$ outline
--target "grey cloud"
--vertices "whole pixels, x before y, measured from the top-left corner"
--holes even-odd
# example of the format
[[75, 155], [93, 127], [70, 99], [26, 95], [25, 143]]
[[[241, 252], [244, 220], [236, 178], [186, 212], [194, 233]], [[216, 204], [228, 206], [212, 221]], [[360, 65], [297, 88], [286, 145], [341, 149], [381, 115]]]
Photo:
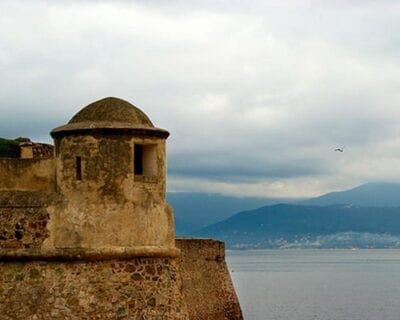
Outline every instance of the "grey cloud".
[[[170, 157], [168, 171], [170, 175], [184, 176], [189, 177], [197, 176], [202, 178], [213, 179], [220, 181], [242, 182], [257, 181], [261, 181], [266, 178], [280, 178], [313, 176], [319, 174], [326, 173], [328, 168], [323, 168], [324, 164], [314, 159], [281, 160], [273, 159], [256, 159], [249, 157], [241, 156], [240, 150], [236, 150], [230, 155], [222, 155], [210, 153], [205, 156], [190, 154], [181, 157], [175, 156]], [[242, 150], [243, 154], [249, 150]]]
[[[0, 136], [13, 137], [24, 135], [39, 139], [49, 139], [48, 132], [53, 128], [66, 122], [84, 105], [106, 96], [118, 96], [130, 101], [145, 111], [157, 126], [168, 129], [171, 133], [168, 143], [169, 175], [222, 180], [231, 182], [291, 179], [326, 180], [325, 185], [363, 181], [372, 177], [370, 173], [380, 162], [393, 164], [393, 150], [400, 148], [398, 120], [400, 116], [398, 87], [400, 37], [396, 31], [400, 26], [400, 6], [394, 1], [355, 1], [338, 2], [324, 1], [255, 1], [250, 4], [242, 1], [94, 1], [42, 2], [6, 1], [0, 4], [0, 108]], [[334, 147], [348, 145], [349, 152], [339, 158], [333, 151]], [[391, 174], [400, 178], [400, 171]], [[349, 168], [356, 172], [350, 177]]]

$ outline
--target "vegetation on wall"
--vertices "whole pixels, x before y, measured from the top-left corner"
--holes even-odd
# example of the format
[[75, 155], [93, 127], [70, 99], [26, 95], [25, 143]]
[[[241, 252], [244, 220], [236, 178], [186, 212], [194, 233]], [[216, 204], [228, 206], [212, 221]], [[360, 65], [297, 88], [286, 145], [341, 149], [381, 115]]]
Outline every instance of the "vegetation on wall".
[[0, 157], [7, 157], [18, 158], [20, 154], [19, 142], [15, 140], [12, 140], [0, 138]]

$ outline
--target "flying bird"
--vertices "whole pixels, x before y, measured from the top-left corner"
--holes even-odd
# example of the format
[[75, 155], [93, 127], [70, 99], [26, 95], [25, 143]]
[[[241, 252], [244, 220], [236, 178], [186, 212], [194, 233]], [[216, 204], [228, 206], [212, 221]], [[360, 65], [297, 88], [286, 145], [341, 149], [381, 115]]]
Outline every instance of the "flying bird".
[[338, 152], [343, 152], [345, 147], [344, 145], [342, 148], [337, 148], [333, 151]]

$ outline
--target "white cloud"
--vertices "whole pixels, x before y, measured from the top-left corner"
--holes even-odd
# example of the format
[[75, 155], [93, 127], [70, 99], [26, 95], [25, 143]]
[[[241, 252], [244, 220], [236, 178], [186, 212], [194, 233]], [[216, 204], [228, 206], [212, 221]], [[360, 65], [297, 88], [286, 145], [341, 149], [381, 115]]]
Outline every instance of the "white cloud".
[[334, 181], [330, 179], [312, 178], [305, 178], [283, 179], [278, 180], [270, 179], [263, 179], [265, 181], [249, 183], [244, 182], [232, 183], [201, 178], [190, 178], [173, 176], [168, 178], [169, 190], [172, 192], [195, 192], [218, 193], [224, 195], [231, 195], [239, 197], [279, 198], [296, 198], [300, 199], [317, 196], [324, 192], [339, 191], [343, 187], [348, 188], [352, 187], [356, 181], [344, 181], [341, 179]]
[[[398, 145], [400, 109], [399, 80], [400, 39], [397, 31], [400, 26], [400, 5], [393, 1], [252, 1], [174, 1], [31, 1], [1, 1], [0, 6], [0, 96], [1, 106], [0, 137], [28, 136], [43, 139], [52, 128], [64, 123], [83, 106], [105, 96], [118, 96], [138, 105], [150, 116], [156, 125], [171, 131], [169, 146], [170, 189], [195, 189], [242, 195], [301, 197], [347, 187], [371, 180], [400, 180]], [[339, 155], [332, 150], [341, 145], [347, 145], [345, 154]]]

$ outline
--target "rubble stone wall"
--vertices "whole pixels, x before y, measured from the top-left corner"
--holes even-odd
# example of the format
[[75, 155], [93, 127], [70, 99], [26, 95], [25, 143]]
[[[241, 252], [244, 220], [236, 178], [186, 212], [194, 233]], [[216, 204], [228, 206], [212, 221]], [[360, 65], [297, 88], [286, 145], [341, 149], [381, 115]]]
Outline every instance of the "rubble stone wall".
[[32, 149], [34, 158], [53, 158], [54, 154], [54, 146], [49, 144], [37, 143], [33, 143]]
[[36, 249], [40, 248], [45, 239], [49, 236], [49, 232], [46, 227], [50, 216], [44, 207], [22, 207], [18, 208], [8, 207], [0, 207], [0, 249]]
[[177, 259], [163, 258], [133, 258], [125, 260], [116, 259], [103, 261], [14, 261], [0, 262], [0, 314], [2, 320], [26, 320], [71, 319], [82, 320], [105, 319], [116, 319], [189, 320], [183, 300]]

